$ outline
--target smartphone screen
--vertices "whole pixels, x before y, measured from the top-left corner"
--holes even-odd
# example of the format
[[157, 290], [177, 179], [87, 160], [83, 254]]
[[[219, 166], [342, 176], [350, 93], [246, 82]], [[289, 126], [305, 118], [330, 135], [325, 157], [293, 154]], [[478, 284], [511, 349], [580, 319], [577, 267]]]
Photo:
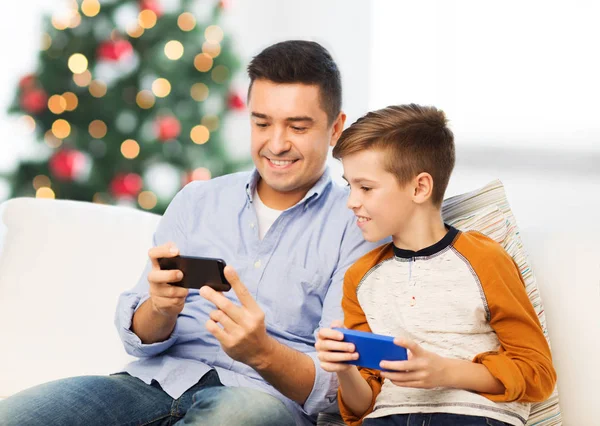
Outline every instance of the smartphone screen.
[[221, 259], [213, 258], [206, 258], [186, 256], [176, 256], [172, 258], [159, 258], [158, 262], [162, 270], [170, 270], [177, 269], [182, 271], [183, 275], [183, 279], [178, 282], [169, 283], [169, 284], [187, 288], [199, 289], [203, 286], [207, 285], [218, 291], [229, 291], [231, 286], [227, 281], [224, 275], [225, 262]]

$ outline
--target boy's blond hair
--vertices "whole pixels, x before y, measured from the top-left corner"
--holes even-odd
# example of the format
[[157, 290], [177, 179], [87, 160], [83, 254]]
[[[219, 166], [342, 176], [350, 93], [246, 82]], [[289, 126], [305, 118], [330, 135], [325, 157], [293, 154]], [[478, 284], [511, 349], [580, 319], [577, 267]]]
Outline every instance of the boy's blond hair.
[[444, 112], [433, 107], [410, 104], [393, 106], [367, 113], [343, 132], [333, 151], [334, 158], [341, 159], [348, 155], [369, 149], [378, 149], [385, 153], [384, 168], [395, 176], [400, 185], [405, 185], [420, 173], [427, 172], [433, 177], [432, 203], [440, 207], [455, 163], [455, 150], [453, 133], [447, 126], [447, 121]]

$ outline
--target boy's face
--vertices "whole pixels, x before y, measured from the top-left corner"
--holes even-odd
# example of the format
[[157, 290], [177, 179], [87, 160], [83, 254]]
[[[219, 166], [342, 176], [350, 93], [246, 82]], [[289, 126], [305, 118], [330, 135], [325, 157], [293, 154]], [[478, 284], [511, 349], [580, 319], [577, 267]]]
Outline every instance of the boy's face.
[[324, 171], [329, 147], [334, 145], [341, 133], [345, 117], [342, 113], [330, 127], [326, 112], [321, 108], [319, 88], [315, 85], [293, 84], [279, 84], [266, 80], [255, 80], [252, 86], [249, 99], [249, 108], [251, 116], [251, 152], [254, 163], [261, 176], [273, 194], [300, 194], [300, 199], [320, 177]]
[[366, 150], [343, 157], [344, 178], [349, 182], [350, 192], [347, 205], [357, 215], [357, 223], [367, 241], [374, 242], [399, 233], [408, 222], [414, 211], [416, 206], [413, 200], [413, 190], [410, 185], [400, 186], [395, 176], [385, 170], [383, 164], [385, 153], [379, 150]]

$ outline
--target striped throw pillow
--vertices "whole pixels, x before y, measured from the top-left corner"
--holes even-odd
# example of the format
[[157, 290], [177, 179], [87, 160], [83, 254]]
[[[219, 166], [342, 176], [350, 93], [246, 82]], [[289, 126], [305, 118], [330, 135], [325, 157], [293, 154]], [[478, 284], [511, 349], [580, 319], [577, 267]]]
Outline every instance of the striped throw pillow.
[[[500, 243], [515, 261], [519, 268], [525, 284], [527, 293], [539, 318], [544, 334], [549, 341], [544, 310], [534, 275], [526, 252], [523, 246], [515, 218], [508, 203], [502, 182], [496, 180], [478, 190], [468, 193], [455, 196], [444, 201], [442, 211], [445, 222], [461, 230], [476, 230]], [[527, 426], [549, 426], [562, 425], [562, 421], [558, 395], [556, 387], [553, 393], [547, 401], [532, 404]]]

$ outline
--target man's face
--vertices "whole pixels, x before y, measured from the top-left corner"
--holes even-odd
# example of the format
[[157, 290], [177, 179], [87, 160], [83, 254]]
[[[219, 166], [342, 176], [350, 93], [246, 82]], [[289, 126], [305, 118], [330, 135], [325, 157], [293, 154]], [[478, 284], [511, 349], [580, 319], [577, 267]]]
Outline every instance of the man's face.
[[[324, 171], [329, 146], [335, 144], [343, 126], [343, 119], [339, 118], [333, 126], [328, 125], [328, 118], [320, 103], [319, 89], [317, 85], [291, 84], [277, 84], [267, 80], [255, 80], [250, 93], [249, 106], [251, 117], [251, 152], [254, 163], [264, 181], [274, 194], [304, 194], [320, 177]], [[342, 120], [341, 126], [335, 124]]]
[[385, 152], [370, 149], [345, 156], [342, 160], [344, 171], [344, 178], [349, 182], [350, 192], [347, 205], [357, 216], [357, 223], [366, 241], [375, 242], [395, 234], [401, 233], [404, 227], [409, 223], [416, 206], [412, 196], [413, 190], [410, 185], [400, 186], [395, 176], [384, 169], [383, 163], [385, 156]]

